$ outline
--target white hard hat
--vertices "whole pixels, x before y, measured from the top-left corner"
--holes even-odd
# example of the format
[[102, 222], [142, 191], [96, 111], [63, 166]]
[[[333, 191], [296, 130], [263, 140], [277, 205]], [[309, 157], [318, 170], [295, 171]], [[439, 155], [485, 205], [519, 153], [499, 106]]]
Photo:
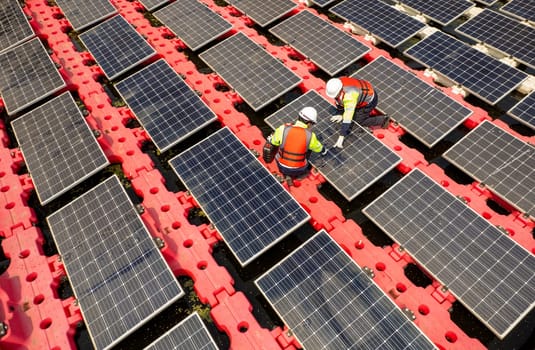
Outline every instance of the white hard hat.
[[299, 113], [299, 115], [303, 120], [313, 122], [311, 123], [316, 123], [317, 121], [317, 112], [315, 108], [311, 107], [304, 107]]
[[341, 80], [337, 78], [331, 78], [326, 84], [326, 95], [331, 98], [335, 98], [340, 92], [342, 89], [343, 85]]

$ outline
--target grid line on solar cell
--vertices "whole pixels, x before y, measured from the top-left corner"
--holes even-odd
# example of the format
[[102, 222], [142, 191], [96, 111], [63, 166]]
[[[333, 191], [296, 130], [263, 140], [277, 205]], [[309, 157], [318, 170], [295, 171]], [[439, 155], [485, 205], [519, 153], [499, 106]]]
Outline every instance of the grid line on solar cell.
[[347, 136], [342, 149], [330, 148], [336, 141], [339, 135], [339, 125], [329, 121], [330, 116], [338, 113], [335, 107], [315, 91], [311, 90], [305, 94], [266, 118], [265, 122], [273, 129], [287, 122], [294, 122], [297, 118], [299, 111], [306, 106], [314, 107], [318, 112], [318, 122], [313, 129], [319, 139], [329, 150], [326, 156], [321, 157], [316, 154], [311, 155], [310, 161], [316, 168], [349, 202], [402, 161], [401, 158], [371, 134], [358, 125], [354, 125], [351, 135]]
[[307, 221], [310, 217], [276, 179], [241, 142], [229, 129], [225, 127], [172, 159], [168, 162], [196, 200], [212, 223], [217, 229], [241, 264], [245, 265], [271, 246]]
[[66, 92], [59, 96], [16, 119], [12, 123], [13, 129], [23, 154], [40, 202], [44, 205], [108, 165], [108, 161], [70, 93]]
[[239, 32], [198, 55], [242, 97], [244, 101], [256, 111], [267, 105], [278, 97], [295, 87], [303, 80], [282, 63], [272, 56], [263, 48], [254, 42], [241, 32]]
[[533, 129], [535, 129], [535, 92], [531, 92], [530, 94], [526, 96], [520, 101], [511, 109], [508, 112], [509, 115], [522, 122]]
[[84, 0], [57, 0], [55, 1], [71, 24], [74, 30], [80, 31], [100, 21], [117, 13], [117, 9], [107, 0], [90, 1]]
[[318, 17], [308, 11], [303, 11], [291, 17], [270, 29], [270, 32], [280, 38], [316, 64], [327, 73], [332, 76], [356, 61], [370, 51], [371, 49], [357, 40], [347, 33]]
[[297, 4], [290, 0], [265, 0], [261, 1], [255, 0], [228, 0], [228, 3], [244, 14], [262, 27], [266, 27], [271, 23], [287, 14], [298, 6]]
[[0, 91], [8, 114], [12, 115], [40, 100], [57, 92], [66, 86], [64, 81], [51, 58], [38, 38], [35, 38], [0, 54]]
[[157, 313], [184, 294], [181, 288], [138, 215], [116, 175], [114, 175], [49, 216], [47, 220], [70, 281], [95, 349], [109, 349]]
[[512, 0], [499, 9], [501, 11], [507, 13], [518, 18], [527, 20], [535, 23], [535, 0]]
[[154, 16], [174, 33], [178, 37], [193, 51], [197, 50], [208, 43], [232, 29], [232, 25], [219, 15], [202, 3], [196, 0], [182, 0], [173, 3], [155, 12]]
[[535, 168], [535, 147], [515, 137], [486, 120], [459, 141], [443, 154], [444, 158], [453, 163], [517, 208], [531, 217], [535, 217]]
[[485, 101], [493, 105], [509, 93], [514, 90], [527, 78], [527, 74], [495, 59], [440, 31], [436, 31], [405, 51], [406, 55], [442, 74], [453, 81], [463, 86], [471, 92]]
[[413, 9], [422, 13], [433, 20], [443, 25], [446, 25], [458, 18], [464, 13], [476, 5], [472, 2], [467, 0], [451, 0], [446, 2], [441, 0], [399, 0], [399, 2]]
[[486, 44], [502, 52], [515, 58], [529, 66], [535, 67], [535, 28], [522, 24], [517, 21], [499, 13], [486, 9], [455, 29], [459, 33], [466, 35], [475, 40]]
[[417, 261], [443, 284], [469, 309], [499, 337], [503, 339], [535, 305], [535, 257], [479, 215], [464, 203], [418, 169], [415, 169], [362, 210], [364, 214], [396, 241]]
[[116, 84], [117, 90], [132, 110], [159, 150], [163, 152], [201, 128], [216, 120], [216, 115], [182, 79], [166, 61], [162, 59], [153, 63]]
[[202, 320], [197, 312], [194, 312], [164, 334], [155, 341], [145, 348], [145, 350], [217, 350], [218, 348], [216, 344]]
[[129, 69], [156, 54], [156, 52], [140, 34], [121, 16], [117, 15], [79, 35], [80, 39], [98, 63], [109, 80], [112, 80]]
[[170, 0], [139, 0], [140, 3], [144, 6], [146, 10], [151, 11], [160, 6], [161, 5], [168, 3]]
[[367, 64], [352, 76], [370, 81], [378, 93], [379, 99], [378, 108], [402, 125], [408, 132], [427, 146], [432, 147], [471, 115], [472, 111], [439, 90], [420, 79], [412, 73], [403, 69], [383, 56], [380, 56], [373, 61]]
[[397, 47], [406, 40], [413, 36], [425, 27], [425, 24], [397, 10], [393, 7], [381, 1], [375, 0], [346, 0], [336, 5], [330, 9], [330, 12], [348, 21], [353, 23], [374, 35], [387, 44], [393, 47]]
[[34, 36], [34, 32], [25, 14], [20, 6], [18, 1], [3, 1], [0, 5], [0, 52], [7, 50]]
[[436, 349], [426, 337], [397, 307], [383, 291], [377, 286], [327, 233], [322, 230], [306, 242], [291, 254], [255, 281], [256, 284], [305, 349], [331, 349], [335, 350], [352, 348], [367, 349]]

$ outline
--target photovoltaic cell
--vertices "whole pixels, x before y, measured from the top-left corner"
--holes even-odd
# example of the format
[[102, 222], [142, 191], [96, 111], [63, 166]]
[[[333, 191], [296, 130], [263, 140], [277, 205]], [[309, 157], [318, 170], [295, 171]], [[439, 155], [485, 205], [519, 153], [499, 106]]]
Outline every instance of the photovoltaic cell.
[[444, 158], [451, 162], [494, 192], [524, 213], [535, 218], [535, 147], [517, 138], [486, 120], [443, 154]]
[[535, 129], [535, 92], [531, 92], [530, 94], [525, 97], [510, 110], [509, 110], [508, 114], [532, 128]]
[[7, 50], [29, 39], [34, 36], [34, 32], [28, 21], [27, 17], [20, 6], [18, 1], [3, 1], [0, 5], [0, 53], [5, 50]]
[[407, 71], [386, 58], [380, 56], [355, 73], [354, 77], [370, 81], [378, 93], [378, 108], [402, 125], [408, 132], [427, 146], [432, 147], [450, 132], [464, 121], [471, 115], [472, 111], [439, 90], [418, 78], [415, 74]]
[[182, 0], [173, 3], [155, 12], [154, 16], [166, 26], [192, 50], [196, 50], [232, 29], [232, 25], [218, 14], [199, 1], [195, 0]]
[[234, 89], [253, 110], [257, 111], [296, 86], [303, 80], [264, 49], [241, 32], [238, 33], [210, 48], [199, 55], [214, 71]]
[[357, 124], [353, 125], [352, 133], [345, 138], [343, 149], [331, 148], [339, 137], [340, 126], [329, 121], [331, 116], [339, 113], [334, 106], [315, 91], [311, 90], [265, 119], [265, 121], [271, 128], [275, 129], [284, 123], [293, 122], [297, 119], [299, 111], [306, 106], [314, 107], [318, 112], [318, 122], [313, 129], [319, 139], [329, 150], [325, 156], [320, 156], [314, 153], [311, 156], [310, 161], [319, 172], [349, 201], [353, 199], [401, 162], [401, 158], [371, 134]]
[[523, 248], [437, 183], [416, 168], [370, 204], [363, 209], [364, 214], [396, 241], [421, 265], [452, 292], [455, 297], [461, 302], [502, 340], [535, 306], [535, 256]]
[[140, 34], [121, 16], [118, 15], [106, 21], [79, 35], [80, 39], [101, 67], [108, 79], [112, 80], [129, 69], [153, 56], [157, 53]]
[[370, 51], [371, 49], [357, 40], [349, 34], [341, 30], [308, 11], [302, 11], [297, 14], [290, 17], [284, 21], [270, 29], [270, 32], [291, 46], [304, 56], [308, 58], [326, 72], [332, 76], [356, 61]]
[[512, 0], [500, 8], [501, 11], [522, 19], [529, 20], [527, 21], [535, 22], [535, 0]]
[[254, 282], [305, 349], [389, 349], [396, 350], [404, 349], [419, 350], [436, 348], [431, 342], [414, 324], [368, 276], [323, 229]]
[[235, 8], [251, 19], [257, 24], [263, 27], [267, 26], [271, 23], [287, 14], [298, 6], [297, 4], [291, 0], [265, 0], [261, 1], [255, 0], [229, 0], [228, 3]]
[[108, 165], [108, 161], [70, 93], [66, 92], [61, 95], [23, 115], [12, 122], [13, 129], [36, 190], [39, 199], [42, 204], [46, 204], [52, 200]]
[[241, 142], [228, 128], [223, 128], [172, 159], [169, 163], [226, 242], [242, 266], [247, 264], [256, 257], [285, 236], [289, 234], [308, 220], [309, 216], [276, 179]]
[[0, 54], [0, 93], [4, 102], [7, 113], [11, 116], [38, 101], [57, 92], [66, 86], [64, 81], [51, 58], [38, 38], [35, 38]]
[[133, 206], [118, 178], [114, 175], [49, 216], [47, 220], [80, 308], [91, 339], [96, 349], [109, 349], [155, 315], [184, 294], [180, 286]]
[[468, 10], [475, 6], [473, 2], [466, 0], [452, 0], [445, 2], [441, 0], [399, 0], [399, 2], [419, 12], [440, 24], [446, 25], [459, 17]]
[[215, 342], [197, 312], [194, 312], [159, 338], [154, 342], [144, 349], [146, 350], [217, 350], [218, 348]]
[[109, 0], [96, 0], [92, 1], [82, 0], [56, 0], [56, 4], [60, 7], [65, 16], [69, 21], [75, 31], [80, 31], [92, 25], [117, 13], [117, 9], [111, 4]]
[[516, 20], [491, 10], [486, 9], [455, 29], [459, 33], [466, 35], [475, 40], [486, 44], [500, 51], [517, 59], [528, 66], [535, 67], [535, 28], [521, 23]]
[[515, 89], [527, 78], [527, 74], [495, 59], [444, 33], [436, 31], [407, 50], [405, 54], [442, 74], [453, 81], [463, 86], [471, 92], [492, 105], [496, 103], [506, 95]]
[[396, 47], [423, 29], [426, 25], [413, 18], [408, 15], [397, 10], [393, 7], [379, 0], [346, 0], [332, 7], [329, 11], [342, 18], [353, 23], [374, 35], [387, 44], [393, 47]]
[[139, 0], [140, 3], [144, 6], [146, 10], [151, 11], [160, 6], [169, 2], [169, 0]]
[[216, 120], [216, 116], [200, 98], [182, 79], [166, 61], [161, 59], [146, 67], [116, 84], [116, 88], [145, 129], [159, 150], [163, 152], [193, 133], [211, 122]]

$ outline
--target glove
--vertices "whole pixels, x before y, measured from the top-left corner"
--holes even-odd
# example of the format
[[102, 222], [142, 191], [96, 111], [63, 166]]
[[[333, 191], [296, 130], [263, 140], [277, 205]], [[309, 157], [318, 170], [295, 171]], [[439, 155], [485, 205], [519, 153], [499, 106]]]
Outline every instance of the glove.
[[343, 147], [344, 136], [339, 136], [337, 141], [333, 147], [336, 147], [342, 149], [340, 148], [344, 148]]
[[339, 123], [341, 122], [343, 117], [341, 116], [343, 115], [334, 115], [336, 116], [332, 116], [330, 119], [331, 122]]
[[329, 149], [324, 146], [321, 153], [321, 156], [325, 156], [327, 154], [328, 150]]

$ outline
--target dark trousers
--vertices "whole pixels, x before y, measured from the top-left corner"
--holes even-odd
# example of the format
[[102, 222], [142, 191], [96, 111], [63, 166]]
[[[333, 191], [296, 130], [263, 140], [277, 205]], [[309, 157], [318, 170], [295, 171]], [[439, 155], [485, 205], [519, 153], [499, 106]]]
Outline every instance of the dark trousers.
[[370, 114], [377, 105], [378, 101], [378, 96], [376, 91], [371, 102], [365, 106], [360, 108], [357, 108], [354, 115], [353, 120], [360, 125], [365, 127], [382, 125], [383, 121], [385, 120], [386, 116], [382, 115], [378, 116], [370, 116]]

